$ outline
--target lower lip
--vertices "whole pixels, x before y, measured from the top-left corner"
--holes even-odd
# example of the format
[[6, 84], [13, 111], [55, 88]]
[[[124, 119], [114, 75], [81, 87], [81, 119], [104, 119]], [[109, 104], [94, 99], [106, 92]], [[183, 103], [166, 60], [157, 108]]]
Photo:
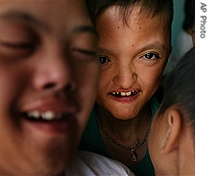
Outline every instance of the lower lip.
[[29, 128], [30, 125], [32, 127], [30, 128], [35, 128], [39, 130], [39, 131], [43, 131], [50, 134], [65, 134], [71, 129], [75, 126], [75, 118], [71, 116], [69, 116], [64, 119], [56, 121], [31, 121], [26, 119], [25, 122]]
[[112, 96], [114, 100], [122, 103], [130, 103], [134, 101], [138, 96], [139, 93], [131, 96], [125, 97], [120, 97]]

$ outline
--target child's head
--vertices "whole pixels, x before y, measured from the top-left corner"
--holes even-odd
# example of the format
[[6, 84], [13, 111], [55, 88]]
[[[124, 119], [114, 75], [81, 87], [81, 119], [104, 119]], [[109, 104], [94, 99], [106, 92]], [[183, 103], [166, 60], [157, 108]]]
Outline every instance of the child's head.
[[61, 174], [68, 165], [75, 152], [80, 137], [85, 127], [90, 112], [96, 96], [97, 80], [99, 72], [99, 66], [97, 56], [97, 36], [86, 7], [84, 0], [60, 0], [56, 1], [48, 0], [0, 0], [0, 142], [0, 175], [56, 175]]
[[187, 52], [179, 62], [173, 71], [165, 78], [163, 82], [164, 88], [164, 97], [158, 114], [161, 115], [170, 107], [173, 105], [178, 105], [183, 114], [186, 114], [190, 119], [186, 120], [193, 124], [192, 125], [192, 126], [194, 130], [195, 106], [195, 54], [195, 48], [193, 48]]
[[[154, 118], [152, 126], [150, 131], [149, 144], [149, 149], [152, 161], [154, 165], [157, 174], [163, 175], [167, 173], [176, 175], [177, 171], [174, 168], [181, 168], [180, 165], [186, 161], [185, 166], [186, 171], [185, 173], [189, 175], [194, 172], [194, 149], [195, 115], [195, 48], [193, 48], [188, 52], [187, 52], [174, 69], [164, 80], [164, 97], [161, 105], [157, 113]], [[178, 172], [184, 172], [180, 170]], [[174, 167], [170, 167], [174, 165]]]
[[[171, 36], [171, 23], [173, 11], [172, 1], [155, 2], [140, 1], [140, 2], [132, 3], [128, 1], [101, 1], [96, 7], [95, 25], [99, 34], [99, 56], [102, 67], [97, 99], [98, 104], [105, 108], [107, 110], [114, 116], [122, 120], [130, 119], [136, 116], [157, 90], [159, 86], [165, 66], [171, 50], [171, 44], [170, 40]], [[170, 14], [167, 16], [166, 10]], [[158, 7], [163, 4], [163, 6]]]

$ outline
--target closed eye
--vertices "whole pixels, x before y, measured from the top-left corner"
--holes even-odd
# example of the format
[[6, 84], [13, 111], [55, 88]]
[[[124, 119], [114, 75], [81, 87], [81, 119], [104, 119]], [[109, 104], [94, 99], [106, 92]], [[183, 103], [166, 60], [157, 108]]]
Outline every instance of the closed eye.
[[75, 48], [77, 49], [73, 49], [76, 51], [82, 54], [92, 56], [96, 56], [96, 51], [89, 50], [87, 49]]
[[21, 50], [26, 50], [30, 49], [30, 50], [35, 48], [35, 45], [31, 43], [26, 43], [22, 42], [16, 43], [3, 42], [0, 44], [4, 47], [7, 47], [8, 49]]
[[18, 59], [25, 58], [29, 56], [35, 52], [36, 47], [37, 47], [35, 42], [6, 42], [2, 41], [4, 42], [0, 42], [0, 50], [1, 54], [5, 56], [5, 58], [12, 59]]
[[68, 51], [73, 60], [86, 63], [87, 62], [92, 62], [92, 61], [96, 62], [97, 60], [97, 51], [95, 49], [89, 48], [83, 48], [76, 47], [72, 48]]

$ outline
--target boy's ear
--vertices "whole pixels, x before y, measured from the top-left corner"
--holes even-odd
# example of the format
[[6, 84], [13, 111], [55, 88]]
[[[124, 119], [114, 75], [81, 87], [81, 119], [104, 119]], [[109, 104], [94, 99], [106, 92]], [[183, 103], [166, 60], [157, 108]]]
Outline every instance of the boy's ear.
[[181, 126], [182, 124], [181, 115], [177, 108], [173, 107], [170, 107], [164, 114], [165, 117], [164, 117], [167, 122], [164, 124], [167, 124], [167, 129], [164, 136], [164, 144], [162, 148], [161, 149], [161, 153], [168, 153], [172, 151], [173, 150], [178, 147], [179, 143], [180, 136], [181, 132]]

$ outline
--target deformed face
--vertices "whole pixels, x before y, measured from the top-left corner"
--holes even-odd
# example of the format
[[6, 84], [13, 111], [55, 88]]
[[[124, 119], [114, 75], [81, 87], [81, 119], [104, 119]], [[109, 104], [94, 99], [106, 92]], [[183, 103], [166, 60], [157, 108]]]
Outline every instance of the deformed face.
[[171, 48], [170, 43], [170, 36], [169, 31], [166, 30], [163, 18], [161, 15], [157, 15], [152, 18], [139, 18], [139, 6], [134, 7], [132, 12], [128, 18], [128, 25], [124, 23], [123, 19], [118, 6], [112, 6], [100, 15], [96, 24], [99, 35], [99, 47], [100, 61], [102, 65], [102, 69], [99, 86], [97, 97], [97, 102], [114, 116], [119, 119], [130, 119], [136, 116], [144, 105], [145, 105], [155, 92], [159, 86], [162, 76]]
[[27, 1], [15, 0], [0, 0], [0, 110], [0, 174], [11, 175], [42, 175], [46, 174], [51, 175], [56, 175], [62, 172], [69, 163], [84, 128], [95, 99], [95, 95], [99, 70], [98, 60], [96, 55], [97, 49], [97, 39], [86, 9], [85, 4], [82, 0], [61, 0], [57, 1], [43, 0], [42, 1], [36, 0]]

